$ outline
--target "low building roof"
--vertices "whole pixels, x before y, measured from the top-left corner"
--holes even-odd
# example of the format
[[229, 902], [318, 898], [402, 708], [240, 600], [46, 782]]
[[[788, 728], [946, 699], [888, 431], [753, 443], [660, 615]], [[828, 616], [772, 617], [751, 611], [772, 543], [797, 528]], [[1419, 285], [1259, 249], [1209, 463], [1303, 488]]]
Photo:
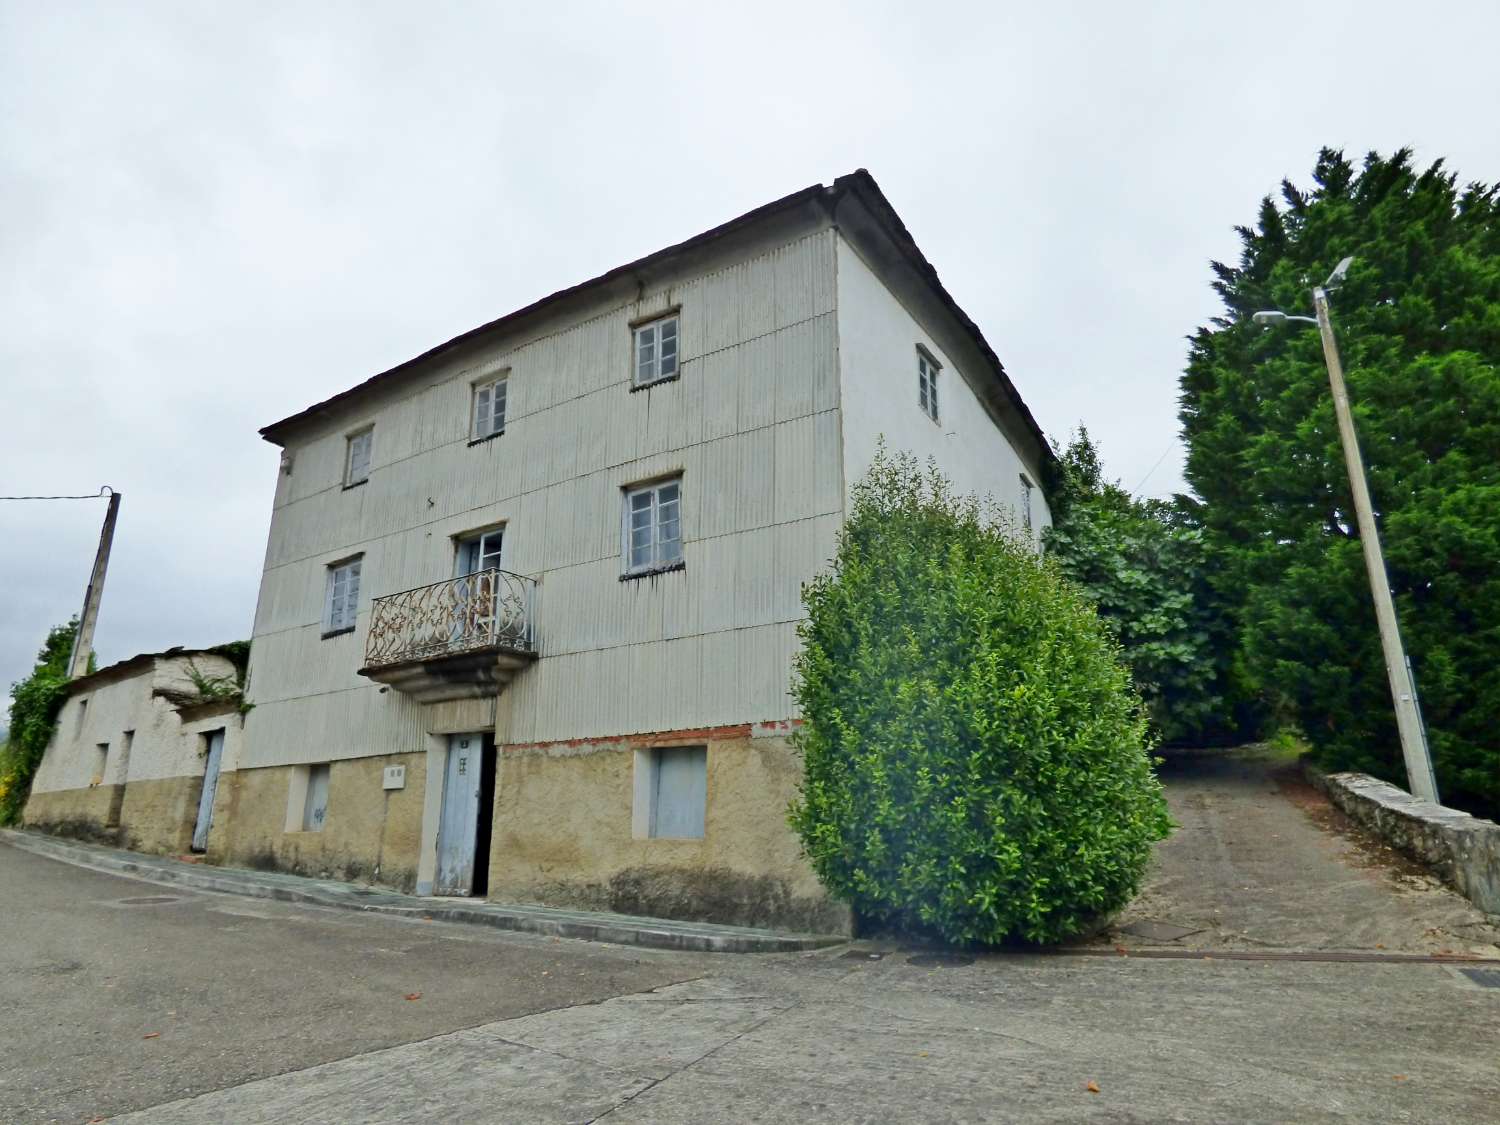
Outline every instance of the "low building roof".
[[864, 168], [837, 178], [830, 186], [816, 184], [773, 201], [681, 242], [617, 267], [588, 280], [556, 292], [459, 335], [354, 386], [259, 430], [264, 439], [279, 445], [290, 430], [371, 391], [385, 387], [410, 370], [487, 335], [513, 327], [568, 300], [691, 253], [748, 228], [811, 205], [822, 207], [831, 216], [842, 199], [853, 196], [863, 203], [906, 262], [932, 290], [978, 350], [998, 380], [1005, 399], [1037, 445], [1045, 466], [1055, 466], [1055, 458], [1047, 439], [976, 323], [966, 314], [943, 285], [930, 261], [926, 258], [873, 177]]

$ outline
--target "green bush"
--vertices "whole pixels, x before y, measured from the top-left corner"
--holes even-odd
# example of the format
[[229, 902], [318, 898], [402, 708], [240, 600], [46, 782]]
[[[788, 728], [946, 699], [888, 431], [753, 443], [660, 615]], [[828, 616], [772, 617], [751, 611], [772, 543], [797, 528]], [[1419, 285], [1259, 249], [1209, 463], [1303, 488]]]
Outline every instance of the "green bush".
[[1045, 534], [1046, 554], [1083, 592], [1118, 638], [1157, 732], [1165, 743], [1181, 745], [1244, 741], [1258, 733], [1254, 702], [1235, 677], [1233, 623], [1208, 581], [1206, 551], [1191, 502], [1181, 496], [1172, 502], [1137, 498], [1104, 478], [1102, 465], [1087, 430], [1081, 426], [1065, 448], [1057, 449], [1062, 471], [1052, 501], [1053, 526]]
[[1014, 936], [1042, 943], [1068, 937], [1123, 905], [1137, 890], [1153, 843], [1170, 829], [1161, 789], [1151, 769], [1146, 717], [1117, 645], [1091, 608], [1059, 573], [971, 499], [956, 499], [947, 481], [930, 466], [925, 475], [912, 457], [881, 453], [855, 493], [832, 572], [808, 583], [794, 689], [804, 720], [797, 738], [804, 760], [804, 780], [788, 817], [824, 885], [872, 921], [957, 942], [993, 944]]
[[30, 676], [12, 685], [12, 699], [9, 715], [8, 743], [0, 752], [0, 826], [18, 822], [30, 790], [31, 781], [53, 733], [58, 713], [66, 699], [67, 669], [77, 625], [77, 619], [50, 630]]

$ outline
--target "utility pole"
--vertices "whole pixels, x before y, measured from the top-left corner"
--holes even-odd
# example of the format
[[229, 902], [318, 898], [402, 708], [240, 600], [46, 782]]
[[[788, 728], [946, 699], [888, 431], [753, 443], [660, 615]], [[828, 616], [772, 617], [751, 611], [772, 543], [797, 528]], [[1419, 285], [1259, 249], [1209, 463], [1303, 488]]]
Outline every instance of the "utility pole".
[[[1423, 723], [1408, 660], [1405, 655], [1361, 455], [1331, 321], [1327, 291], [1321, 286], [1312, 289], [1314, 306], [1321, 337], [1369, 582], [1371, 588], [1407, 774], [1413, 795], [1438, 804], [1438, 794]], [[1334, 273], [1338, 280], [1348, 260]]]
[[67, 675], [70, 680], [84, 675], [87, 671], [112, 543], [121, 498], [121, 494], [111, 489], [96, 556], [69, 662]]

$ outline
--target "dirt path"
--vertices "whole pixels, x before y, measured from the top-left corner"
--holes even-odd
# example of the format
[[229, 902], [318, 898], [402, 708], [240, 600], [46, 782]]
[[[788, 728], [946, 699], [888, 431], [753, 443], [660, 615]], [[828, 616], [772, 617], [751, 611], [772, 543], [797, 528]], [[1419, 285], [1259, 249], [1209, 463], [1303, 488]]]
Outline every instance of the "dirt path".
[[[1344, 950], [1495, 955], [1500, 947], [1500, 929], [1464, 899], [1354, 825], [1302, 780], [1294, 763], [1262, 746], [1226, 751], [1191, 751], [1166, 754], [1161, 774], [1178, 830], [1158, 847], [1145, 891], [1100, 939], [1129, 947], [1173, 945], [1186, 948]], [[1174, 929], [1194, 931], [1174, 937]]]

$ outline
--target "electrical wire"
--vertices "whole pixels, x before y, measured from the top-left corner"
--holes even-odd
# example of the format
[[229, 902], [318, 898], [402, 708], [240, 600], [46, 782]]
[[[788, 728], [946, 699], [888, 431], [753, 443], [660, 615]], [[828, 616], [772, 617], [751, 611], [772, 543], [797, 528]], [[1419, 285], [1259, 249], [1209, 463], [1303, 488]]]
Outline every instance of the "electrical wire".
[[0, 501], [58, 500], [79, 500], [104, 498], [114, 494], [114, 490], [108, 485], [101, 487], [100, 491], [93, 494], [67, 495], [36, 495], [0, 496]]

